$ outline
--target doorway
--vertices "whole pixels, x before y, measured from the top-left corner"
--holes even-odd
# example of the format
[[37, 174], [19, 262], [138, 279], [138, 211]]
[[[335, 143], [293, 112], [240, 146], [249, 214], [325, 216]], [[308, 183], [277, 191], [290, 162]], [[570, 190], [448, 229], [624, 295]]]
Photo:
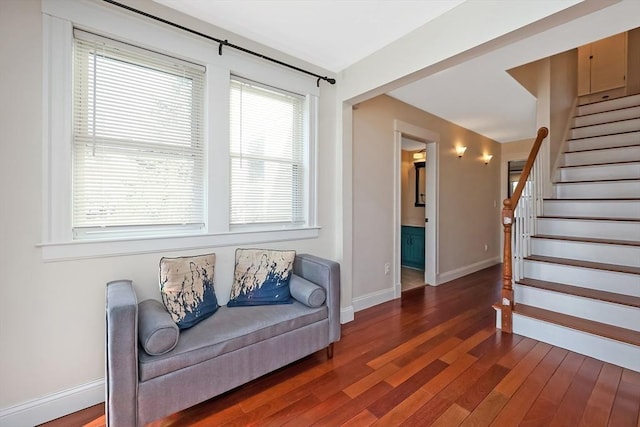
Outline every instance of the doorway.
[[397, 298], [401, 296], [402, 288], [402, 172], [402, 139], [409, 140], [424, 144], [424, 152], [426, 156], [423, 167], [414, 167], [417, 179], [416, 186], [411, 197], [415, 198], [414, 205], [424, 203], [423, 216], [419, 221], [422, 226], [424, 238], [424, 273], [417, 278], [424, 284], [437, 285], [437, 248], [438, 230], [437, 223], [438, 183], [437, 179], [439, 134], [432, 131], [395, 119], [394, 152], [394, 247], [393, 274], [395, 286], [394, 295]]

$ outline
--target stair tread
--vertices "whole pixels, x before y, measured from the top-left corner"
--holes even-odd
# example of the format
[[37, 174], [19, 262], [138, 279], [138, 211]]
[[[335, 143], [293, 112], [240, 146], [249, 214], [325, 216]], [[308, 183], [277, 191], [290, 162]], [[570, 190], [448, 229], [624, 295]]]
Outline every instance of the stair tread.
[[577, 330], [623, 342], [637, 346], [640, 346], [640, 332], [590, 320], [551, 311], [535, 307], [522, 304], [517, 304], [514, 308], [514, 313]]
[[605, 239], [601, 238], [579, 237], [567, 236], [545, 235], [538, 235], [540, 234], [531, 236], [533, 238], [568, 241], [589, 243], [610, 244], [615, 245], [636, 246], [640, 246], [640, 241], [623, 240]]
[[[640, 107], [640, 105], [630, 105], [632, 106], [627, 106], [609, 109], [592, 113], [588, 113], [579, 115], [576, 115], [575, 118], [582, 118], [590, 116], [594, 116], [600, 114], [613, 112], [620, 111], [628, 110]], [[580, 107], [584, 105], [582, 105], [577, 106]], [[618, 99], [620, 98], [615, 98]]]
[[[542, 215], [537, 217], [540, 219], [560, 219], [577, 220], [600, 221], [630, 222], [640, 222], [640, 219], [636, 218], [628, 218], [606, 217], [600, 217], [572, 216], [550, 215]], [[591, 199], [584, 199], [587, 200], [593, 200]]]
[[632, 182], [636, 181], [640, 182], [640, 178], [617, 178], [615, 179], [604, 179], [590, 180], [568, 181], [560, 181], [554, 182], [554, 185], [565, 184], [588, 183], [596, 183], [627, 182]]
[[[591, 127], [607, 125], [615, 123], [619, 123], [631, 121], [640, 119], [636, 117], [637, 118], [630, 118], [618, 120], [614, 120], [606, 122], [599, 123], [580, 126], [572, 127], [571, 130], [577, 130]], [[604, 136], [602, 135], [597, 135], [600, 136]]]
[[612, 264], [587, 261], [539, 255], [530, 255], [524, 258], [526, 260], [536, 261], [570, 266], [617, 272], [631, 274], [640, 275], [640, 267], [627, 266], [623, 265]]
[[640, 132], [640, 131], [636, 130], [632, 130], [634, 131], [617, 132], [608, 134], [592, 136], [581, 137], [568, 139], [567, 142], [580, 141], [591, 139], [600, 138], [611, 136], [630, 134], [636, 133]]
[[601, 201], [605, 202], [614, 201], [640, 201], [640, 198], [593, 198], [589, 199], [585, 198], [565, 198], [561, 199], [557, 198], [549, 198], [543, 200], [546, 202], [552, 202], [556, 201], [560, 202], [569, 201], [592, 202], [597, 202]]
[[636, 94], [631, 94], [633, 95], [628, 95], [613, 97], [614, 98], [601, 99], [594, 101], [589, 102], [582, 104], [578, 104], [578, 107], [580, 107], [592, 105], [605, 103], [609, 102], [614, 103], [616, 103], [612, 101], [618, 101], [627, 98], [631, 98], [635, 96], [639, 96]]
[[566, 168], [590, 167], [599, 166], [622, 165], [636, 164], [640, 164], [640, 160], [626, 160], [624, 161], [613, 162], [597, 163], [593, 163], [574, 165], [570, 165], [560, 166], [561, 169]]
[[552, 291], [582, 297], [604, 301], [624, 305], [640, 308], [640, 297], [636, 297], [631, 295], [627, 295], [588, 288], [572, 285], [529, 278], [524, 277], [515, 283], [523, 285]]
[[578, 153], [583, 153], [592, 151], [596, 151], [613, 150], [627, 148], [640, 147], [640, 143], [638, 144], [626, 144], [618, 146], [605, 147], [597, 148], [592, 148], [580, 150], [568, 150], [563, 153], [567, 154]]

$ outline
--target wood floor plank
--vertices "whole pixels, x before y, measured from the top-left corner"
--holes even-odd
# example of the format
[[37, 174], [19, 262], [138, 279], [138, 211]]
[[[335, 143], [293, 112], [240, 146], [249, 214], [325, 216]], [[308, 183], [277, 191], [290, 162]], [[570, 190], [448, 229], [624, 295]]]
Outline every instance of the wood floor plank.
[[504, 355], [498, 362], [498, 364], [508, 369], [512, 369], [514, 367], [519, 363], [521, 359], [525, 357], [537, 343], [536, 341], [526, 337], [524, 337], [512, 351]]
[[462, 427], [473, 426], [488, 426], [506, 404], [509, 398], [496, 390], [492, 390], [489, 394], [471, 413], [463, 422], [461, 425]]
[[603, 362], [588, 357], [581, 366], [564, 396], [550, 425], [559, 427], [572, 425], [573, 426], [577, 425], [582, 417], [587, 403], [603, 365]]
[[640, 373], [624, 369], [621, 378], [611, 412], [609, 422], [609, 426], [628, 426], [633, 427], [640, 422]]
[[367, 427], [373, 425], [377, 420], [377, 418], [367, 410], [364, 410], [351, 419], [341, 425], [341, 427]]
[[430, 427], [457, 427], [468, 417], [470, 413], [465, 409], [456, 404], [452, 404]]
[[466, 339], [457, 346], [447, 353], [439, 358], [446, 363], [451, 364], [461, 355], [466, 353], [470, 350], [475, 347], [489, 337], [495, 334], [495, 326], [487, 328], [485, 328], [479, 331], [473, 335]]
[[552, 348], [550, 344], [539, 342], [534, 347], [507, 375], [494, 389], [506, 396], [511, 397]]
[[325, 400], [314, 406], [306, 411], [297, 418], [282, 425], [289, 427], [297, 427], [301, 425], [310, 425], [325, 416], [335, 411], [339, 408], [351, 402], [351, 398], [341, 391], [338, 391]]
[[614, 365], [605, 364], [602, 368], [588, 402], [580, 422], [580, 427], [587, 427], [606, 426], [609, 418], [622, 373], [622, 368]]
[[498, 415], [491, 425], [498, 427], [509, 427], [520, 423], [527, 412], [541, 391], [568, 353], [565, 349], [554, 347], [546, 355], [526, 379]]
[[332, 412], [327, 414], [312, 424], [314, 426], [321, 426], [334, 427], [346, 422], [364, 410], [368, 408], [368, 406], [387, 395], [394, 388], [383, 382], [381, 382], [355, 398], [337, 408]]
[[368, 375], [344, 389], [344, 393], [352, 399], [356, 397], [376, 384], [384, 380], [399, 370], [400, 368], [393, 363], [389, 363], [374, 371]]

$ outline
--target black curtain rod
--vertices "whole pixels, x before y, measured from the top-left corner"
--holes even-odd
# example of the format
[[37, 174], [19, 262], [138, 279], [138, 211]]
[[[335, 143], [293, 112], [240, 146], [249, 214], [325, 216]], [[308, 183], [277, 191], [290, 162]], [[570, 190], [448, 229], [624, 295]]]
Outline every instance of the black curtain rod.
[[105, 2], [163, 23], [199, 36], [215, 42], [219, 44], [218, 49], [219, 55], [222, 55], [222, 47], [226, 46], [277, 64], [317, 78], [317, 86], [319, 87], [320, 80], [324, 80], [332, 85], [336, 83], [335, 79], [322, 76], [307, 70], [295, 66], [242, 47], [228, 42], [228, 40], [222, 40], [183, 26], [129, 6], [120, 3], [113, 0], [102, 0]]

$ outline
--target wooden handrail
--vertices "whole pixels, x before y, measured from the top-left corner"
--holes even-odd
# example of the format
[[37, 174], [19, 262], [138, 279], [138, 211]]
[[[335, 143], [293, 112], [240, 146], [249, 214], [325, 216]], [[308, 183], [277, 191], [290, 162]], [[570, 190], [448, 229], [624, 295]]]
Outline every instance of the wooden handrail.
[[501, 295], [501, 300], [498, 305], [501, 307], [501, 327], [504, 332], [512, 333], [512, 314], [514, 306], [513, 298], [512, 275], [512, 225], [514, 217], [514, 213], [532, 169], [543, 140], [548, 136], [548, 130], [546, 127], [542, 127], [537, 131], [537, 136], [515, 190], [511, 198], [508, 198], [503, 201], [503, 207], [501, 216], [504, 232], [503, 275], [503, 283]]

